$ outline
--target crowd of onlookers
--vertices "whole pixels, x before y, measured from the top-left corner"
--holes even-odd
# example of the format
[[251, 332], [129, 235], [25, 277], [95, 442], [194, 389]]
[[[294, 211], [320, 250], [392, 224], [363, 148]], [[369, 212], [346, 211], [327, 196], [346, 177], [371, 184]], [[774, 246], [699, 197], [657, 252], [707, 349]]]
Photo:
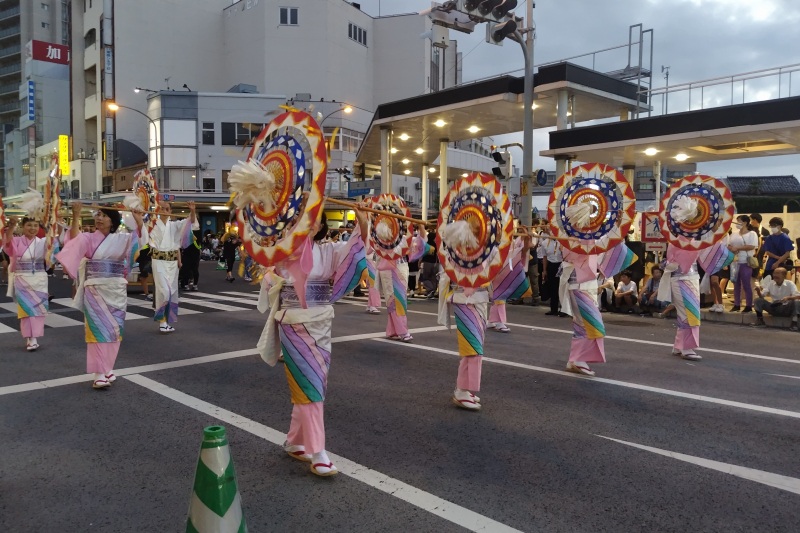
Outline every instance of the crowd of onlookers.
[[[775, 217], [768, 221], [768, 229], [762, 226], [761, 214], [755, 213], [751, 215], [739, 215], [724, 243], [734, 255], [733, 263], [717, 272], [707, 273], [698, 267], [700, 277], [705, 279], [701, 286], [701, 305], [711, 312], [722, 313], [727, 312], [756, 313], [756, 327], [765, 326], [762, 313], [791, 318], [791, 329], [797, 330], [797, 320], [800, 313], [800, 297], [795, 280], [795, 247], [781, 218]], [[598, 306], [602, 312], [632, 314], [662, 318], [676, 317], [673, 304], [658, 299], [659, 286], [664, 272], [664, 262], [658, 262], [653, 252], [646, 252], [642, 242], [627, 242], [639, 258], [633, 265], [612, 279], [598, 278]], [[537, 245], [531, 248], [528, 269], [532, 295], [521, 300], [507, 302], [513, 305], [546, 305], [550, 309], [544, 314], [554, 316], [568, 316], [561, 311], [559, 297], [560, 269], [563, 258], [560, 245], [554, 239], [539, 239]], [[428, 232], [428, 252], [417, 262], [409, 265], [409, 296], [435, 298], [438, 284], [438, 258], [436, 252], [435, 231]], [[328, 240], [348, 239], [352, 227], [331, 230]], [[542, 227], [541, 234], [546, 237], [550, 230], [535, 219], [533, 225]], [[355, 295], [363, 295], [363, 288], [358, 288]], [[728, 294], [728, 287], [732, 287], [732, 294]], [[726, 310], [726, 298], [729, 306]]]

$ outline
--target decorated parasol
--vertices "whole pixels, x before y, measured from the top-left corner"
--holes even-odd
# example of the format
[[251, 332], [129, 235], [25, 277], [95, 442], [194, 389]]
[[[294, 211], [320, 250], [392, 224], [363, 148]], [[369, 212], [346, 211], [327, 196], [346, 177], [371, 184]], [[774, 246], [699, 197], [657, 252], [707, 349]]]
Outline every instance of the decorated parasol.
[[700, 250], [710, 247], [726, 235], [731, 225], [735, 211], [731, 191], [723, 181], [706, 175], [690, 175], [676, 182], [667, 190], [665, 196], [661, 199], [659, 221], [662, 233], [670, 244], [685, 250]]
[[552, 234], [564, 248], [570, 251], [584, 255], [596, 255], [613, 248], [623, 242], [630, 229], [635, 213], [635, 193], [622, 173], [608, 165], [596, 163], [587, 163], [574, 168], [557, 179], [550, 196], [548, 207], [548, 219]]
[[271, 266], [287, 259], [303, 244], [318, 220], [323, 207], [327, 165], [327, 150], [321, 128], [311, 115], [294, 108], [274, 118], [256, 139], [246, 161], [234, 165], [228, 177], [233, 202], [237, 207], [244, 246], [253, 259], [265, 266]]
[[157, 184], [151, 172], [147, 168], [137, 172], [134, 176], [132, 186], [133, 196], [126, 198], [123, 202], [128, 209], [139, 209], [144, 212], [143, 219], [146, 225], [151, 226], [155, 223], [155, 218], [158, 208], [157, 195], [158, 197], [158, 189]]
[[58, 155], [54, 153], [52, 161], [52, 166], [45, 185], [44, 200], [44, 209], [41, 222], [44, 228], [46, 236], [46, 247], [45, 260], [48, 266], [51, 264], [57, 240], [58, 226], [60, 217], [61, 199], [60, 195], [61, 175], [61, 171], [58, 164]]
[[509, 199], [494, 176], [482, 173], [473, 173], [467, 177], [456, 181], [445, 197], [438, 219], [437, 247], [440, 263], [451, 280], [462, 287], [474, 289], [481, 287], [492, 281], [502, 269], [508, 257], [513, 236], [513, 224]]
[[381, 257], [390, 261], [394, 261], [402, 258], [408, 254], [411, 246], [413, 230], [408, 221], [397, 217], [398, 215], [410, 219], [410, 211], [402, 197], [393, 194], [385, 193], [366, 200], [367, 206], [370, 210], [370, 243], [373, 250]]

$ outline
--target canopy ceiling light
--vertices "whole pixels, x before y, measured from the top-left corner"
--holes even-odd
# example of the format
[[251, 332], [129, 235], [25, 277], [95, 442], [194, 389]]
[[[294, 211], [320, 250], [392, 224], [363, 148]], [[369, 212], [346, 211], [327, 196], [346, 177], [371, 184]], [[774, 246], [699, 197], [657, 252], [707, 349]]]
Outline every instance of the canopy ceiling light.
[[657, 154], [658, 152], [659, 151], [655, 148], [651, 147], [644, 150], [644, 154], [648, 156], [653, 156]]
[[408, 134], [404, 133], [403, 133], [399, 135], [399, 139], [405, 141], [406, 141], [410, 138]]

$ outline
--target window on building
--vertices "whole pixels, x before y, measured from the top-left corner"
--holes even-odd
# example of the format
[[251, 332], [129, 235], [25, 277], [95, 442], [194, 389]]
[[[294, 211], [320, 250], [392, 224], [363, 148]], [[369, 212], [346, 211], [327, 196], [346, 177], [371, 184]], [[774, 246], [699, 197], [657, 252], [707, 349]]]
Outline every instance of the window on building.
[[202, 178], [202, 188], [203, 192], [216, 192], [216, 182], [215, 178]]
[[49, 9], [49, 5], [46, 3], [41, 3], [41, 9], [45, 11], [47, 11]]
[[214, 122], [203, 122], [202, 139], [202, 145], [215, 145], [215, 137]]
[[352, 23], [348, 23], [348, 37], [352, 40], [356, 41], [365, 46], [367, 46], [367, 31], [360, 27]]
[[221, 184], [222, 192], [224, 193], [229, 192], [228, 175], [229, 177], [230, 170], [222, 170], [221, 177]]
[[84, 41], [84, 48], [88, 48], [95, 44], [96, 40], [96, 31], [93, 27], [85, 34]]
[[294, 7], [280, 7], [280, 25], [298, 25], [298, 8]]
[[649, 191], [654, 190], [654, 184], [651, 182], [646, 182], [642, 181], [644, 182], [640, 182], [638, 186], [638, 190], [643, 191]]
[[651, 171], [637, 171], [636, 173], [636, 177], [639, 178], [648, 178], [653, 177], [653, 172]]
[[231, 123], [223, 122], [221, 125], [221, 137], [223, 146], [245, 146], [260, 133], [264, 126], [263, 124], [245, 123]]
[[46, 22], [42, 22], [41, 25], [42, 28], [47, 29], [50, 27], [50, 24]]

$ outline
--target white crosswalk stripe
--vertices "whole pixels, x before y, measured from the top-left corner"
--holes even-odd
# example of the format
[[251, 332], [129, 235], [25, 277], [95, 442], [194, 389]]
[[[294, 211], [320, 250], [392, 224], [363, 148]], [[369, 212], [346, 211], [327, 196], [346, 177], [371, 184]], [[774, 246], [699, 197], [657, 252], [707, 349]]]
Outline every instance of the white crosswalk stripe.
[[183, 302], [202, 307], [206, 307], [223, 311], [241, 311], [245, 310], [245, 308], [214, 302], [201, 300], [197, 300], [189, 298], [181, 297], [181, 301]]
[[[149, 309], [153, 312], [152, 306], [152, 302], [129, 297], [128, 300], [128, 306], [140, 307], [141, 308]], [[202, 311], [199, 311], [182, 307], [179, 306], [178, 316], [197, 314], [202, 313]]]
[[[200, 314], [204, 311], [187, 307], [187, 306], [216, 311], [244, 311], [250, 309], [257, 304], [258, 293], [235, 292], [231, 291], [223, 294], [216, 294], [200, 292], [194, 292], [191, 297], [180, 296], [179, 316]], [[129, 297], [126, 315], [126, 320], [152, 319], [152, 302], [135, 297]], [[50, 312], [45, 319], [45, 325], [50, 328], [57, 328], [77, 326], [83, 326], [82, 316], [75, 309], [75, 314], [70, 317], [61, 312]], [[56, 298], [51, 301], [51, 311], [56, 311], [55, 306], [62, 306], [68, 308], [67, 312], [73, 311], [71, 298]], [[17, 306], [15, 302], [4, 302], [0, 304], [0, 309], [16, 314]], [[18, 332], [18, 327], [0, 323], [0, 334]], [[131, 308], [142, 308], [141, 312], [131, 312]], [[239, 306], [229, 305], [229, 303], [242, 304]]]
[[221, 294], [251, 298], [257, 299], [260, 293], [256, 292], [246, 292], [226, 291], [222, 291]]
[[[222, 296], [215, 294], [206, 293], [202, 292], [193, 292], [191, 297], [195, 297], [195, 296], [207, 299], [221, 300], [226, 302], [239, 303], [250, 305], [257, 305], [257, 301], [253, 299], [247, 298], [239, 298], [227, 296]], [[186, 299], [182, 297], [183, 300], [187, 300]]]

